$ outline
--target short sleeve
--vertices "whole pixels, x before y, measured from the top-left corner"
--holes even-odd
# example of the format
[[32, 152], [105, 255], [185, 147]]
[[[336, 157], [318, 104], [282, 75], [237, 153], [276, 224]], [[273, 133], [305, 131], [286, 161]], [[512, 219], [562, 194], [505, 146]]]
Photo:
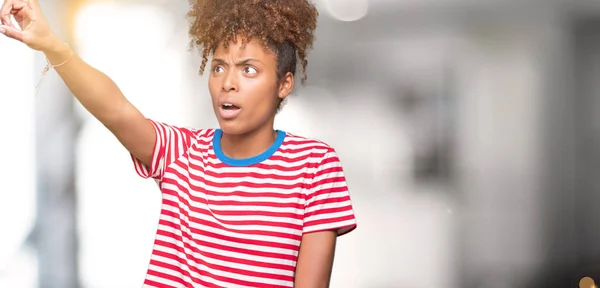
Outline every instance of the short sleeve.
[[331, 148], [324, 156], [316, 169], [313, 180], [311, 182], [305, 204], [304, 221], [303, 234], [322, 231], [337, 231], [338, 236], [349, 233], [357, 227], [357, 223], [342, 166], [340, 161], [335, 151]]
[[176, 127], [151, 120], [147, 120], [151, 122], [155, 130], [156, 137], [155, 144], [150, 167], [145, 165], [132, 155], [131, 155], [137, 174], [143, 178], [152, 178], [157, 180], [161, 180], [164, 174], [164, 170], [173, 162], [175, 161], [188, 150], [193, 132], [189, 129]]

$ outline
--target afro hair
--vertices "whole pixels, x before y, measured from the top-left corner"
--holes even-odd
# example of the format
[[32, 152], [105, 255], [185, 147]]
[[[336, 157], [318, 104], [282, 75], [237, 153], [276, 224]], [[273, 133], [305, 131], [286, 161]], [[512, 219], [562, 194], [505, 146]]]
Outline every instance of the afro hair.
[[318, 13], [316, 7], [307, 0], [190, 0], [190, 10], [187, 15], [190, 22], [189, 35], [191, 39], [189, 48], [198, 48], [202, 55], [202, 62], [198, 72], [202, 75], [207, 64], [209, 56], [221, 45], [227, 47], [229, 43], [237, 41], [239, 37], [243, 44], [251, 40], [257, 41], [273, 52], [277, 58], [277, 75], [280, 80], [288, 71], [295, 75], [297, 62], [300, 62], [303, 75], [302, 84], [306, 82], [307, 53], [312, 48]]

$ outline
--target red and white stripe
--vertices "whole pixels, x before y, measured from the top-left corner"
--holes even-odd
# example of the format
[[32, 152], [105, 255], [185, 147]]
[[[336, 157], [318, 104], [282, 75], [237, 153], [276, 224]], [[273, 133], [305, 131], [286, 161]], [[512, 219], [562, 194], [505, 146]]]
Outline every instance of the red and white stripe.
[[214, 129], [194, 130], [170, 126], [162, 123], [151, 121], [156, 130], [157, 138], [151, 167], [147, 167], [134, 158], [135, 169], [141, 177], [156, 179], [163, 194], [162, 208], [153, 251], [144, 287], [293, 287], [294, 274], [301, 238], [304, 233], [331, 230], [337, 230], [339, 235], [346, 234], [357, 226], [342, 167], [334, 149], [319, 141], [288, 134], [279, 149], [266, 161], [246, 167], [232, 167], [221, 162], [214, 153], [212, 144]]

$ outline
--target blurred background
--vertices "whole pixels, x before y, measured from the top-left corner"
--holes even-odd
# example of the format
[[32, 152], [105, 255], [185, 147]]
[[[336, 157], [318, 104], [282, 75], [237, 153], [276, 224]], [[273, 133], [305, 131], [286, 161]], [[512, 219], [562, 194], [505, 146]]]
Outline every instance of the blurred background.
[[[317, 0], [320, 13], [316, 44], [310, 56], [307, 86], [299, 87], [277, 119], [277, 127], [296, 134], [321, 139], [336, 148], [344, 165], [359, 225], [356, 231], [339, 239], [331, 287], [399, 288], [440, 287], [452, 288], [557, 287], [579, 287], [579, 280], [586, 275], [600, 282], [600, 218], [596, 213], [600, 200], [600, 19], [600, 0]], [[78, 105], [57, 75], [51, 71], [36, 90], [46, 59], [16, 42], [0, 37], [0, 147], [3, 163], [0, 167], [0, 288], [101, 288], [140, 287], [149, 261], [160, 208], [160, 193], [153, 181], [137, 178], [127, 152], [107, 130]], [[38, 0], [55, 30], [80, 53], [84, 60], [109, 75], [147, 117], [181, 126], [216, 127], [207, 88], [207, 77], [198, 76], [199, 54], [188, 49], [186, 14], [188, 1], [158, 0]]]

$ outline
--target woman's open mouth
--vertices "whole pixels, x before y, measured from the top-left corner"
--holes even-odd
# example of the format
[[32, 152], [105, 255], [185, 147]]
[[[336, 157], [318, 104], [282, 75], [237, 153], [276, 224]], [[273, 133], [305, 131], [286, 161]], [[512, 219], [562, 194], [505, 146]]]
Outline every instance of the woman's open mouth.
[[219, 113], [222, 119], [232, 119], [236, 117], [242, 109], [233, 104], [229, 103], [223, 103], [219, 108]]

